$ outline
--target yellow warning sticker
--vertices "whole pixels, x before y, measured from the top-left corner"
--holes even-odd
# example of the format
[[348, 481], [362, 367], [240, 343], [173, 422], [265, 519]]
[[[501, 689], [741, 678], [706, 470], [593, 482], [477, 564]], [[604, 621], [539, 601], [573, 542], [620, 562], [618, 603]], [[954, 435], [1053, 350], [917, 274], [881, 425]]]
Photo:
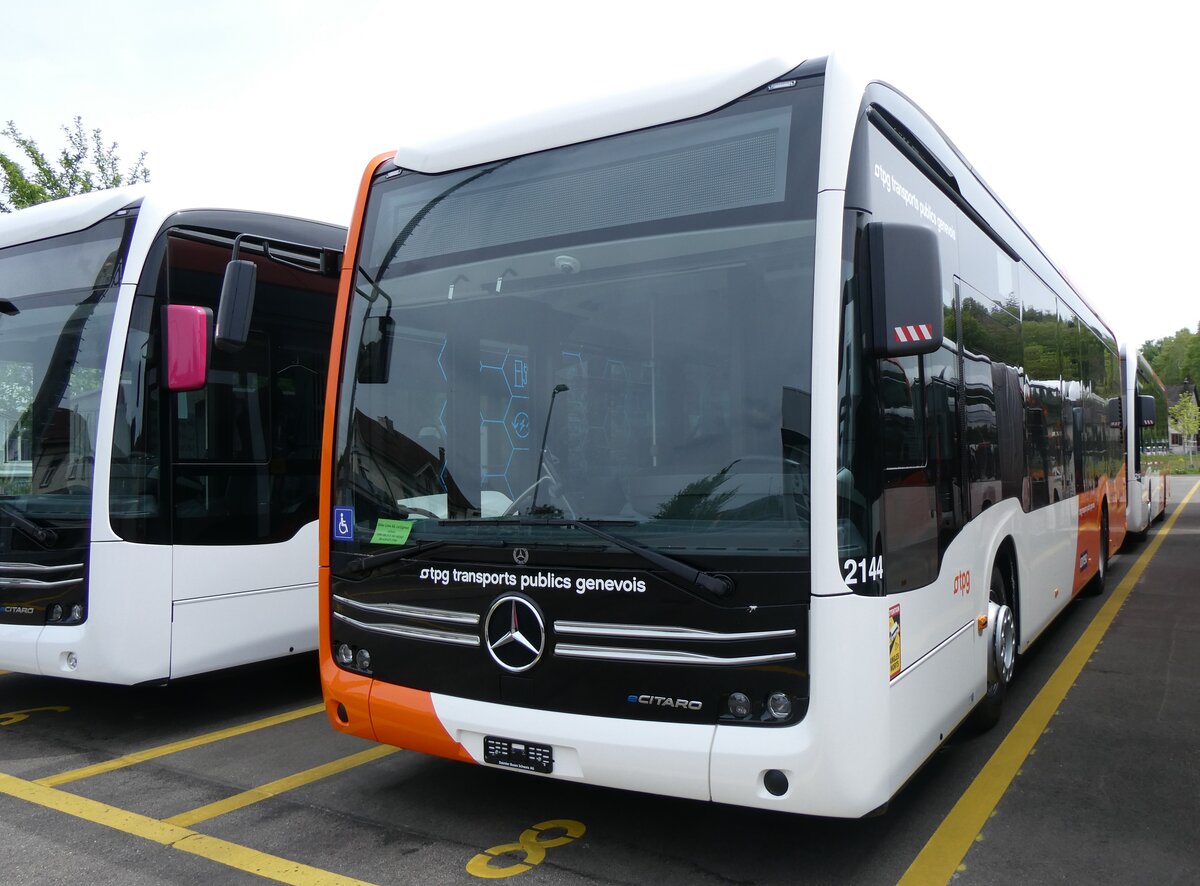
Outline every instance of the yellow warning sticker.
[[889, 610], [889, 641], [890, 677], [894, 678], [901, 672], [901, 641], [900, 604], [893, 604]]

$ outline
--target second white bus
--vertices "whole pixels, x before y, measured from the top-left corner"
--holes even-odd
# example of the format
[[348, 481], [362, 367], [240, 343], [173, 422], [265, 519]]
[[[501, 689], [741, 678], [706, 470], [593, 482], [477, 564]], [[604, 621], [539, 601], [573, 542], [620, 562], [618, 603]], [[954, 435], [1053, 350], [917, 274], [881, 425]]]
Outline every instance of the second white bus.
[[[98, 191], [0, 216], [0, 670], [123, 684], [154, 682], [309, 650], [316, 646], [316, 517], [323, 402], [337, 271], [346, 231], [333, 225], [172, 199], [155, 188]], [[221, 298], [227, 268], [233, 263], [227, 297]]]

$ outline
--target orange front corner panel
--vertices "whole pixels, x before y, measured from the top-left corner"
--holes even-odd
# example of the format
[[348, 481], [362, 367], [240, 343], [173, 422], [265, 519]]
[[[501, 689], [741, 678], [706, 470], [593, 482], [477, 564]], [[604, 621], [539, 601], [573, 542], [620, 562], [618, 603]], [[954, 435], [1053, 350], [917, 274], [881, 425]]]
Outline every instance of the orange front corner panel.
[[319, 602], [319, 657], [321, 682], [326, 712], [331, 724], [336, 730], [370, 740], [377, 740], [371, 723], [370, 708], [371, 678], [343, 670], [333, 660], [330, 607], [330, 569], [321, 566], [318, 570]]
[[338, 667], [322, 648], [320, 665], [322, 686], [326, 712], [332, 726], [338, 731], [373, 741], [378, 741], [371, 721], [370, 698], [373, 679], [345, 671]]
[[376, 682], [371, 694], [371, 708], [377, 741], [424, 753], [467, 762], [476, 762], [462, 745], [451, 737], [437, 716], [430, 693], [405, 687]]

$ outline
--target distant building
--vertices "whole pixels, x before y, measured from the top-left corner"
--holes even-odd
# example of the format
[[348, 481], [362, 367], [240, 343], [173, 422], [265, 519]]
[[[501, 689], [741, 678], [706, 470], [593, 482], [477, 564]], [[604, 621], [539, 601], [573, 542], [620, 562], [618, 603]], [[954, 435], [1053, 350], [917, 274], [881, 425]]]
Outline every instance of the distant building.
[[[1181, 384], [1165, 385], [1168, 406], [1173, 407], [1178, 404], [1181, 398], [1189, 397], [1200, 406], [1200, 396], [1197, 392], [1197, 385], [1189, 380]], [[1171, 453], [1197, 452], [1200, 441], [1200, 434], [1193, 440], [1190, 448], [1185, 448], [1183, 433], [1173, 422], [1169, 422], [1170, 448]]]

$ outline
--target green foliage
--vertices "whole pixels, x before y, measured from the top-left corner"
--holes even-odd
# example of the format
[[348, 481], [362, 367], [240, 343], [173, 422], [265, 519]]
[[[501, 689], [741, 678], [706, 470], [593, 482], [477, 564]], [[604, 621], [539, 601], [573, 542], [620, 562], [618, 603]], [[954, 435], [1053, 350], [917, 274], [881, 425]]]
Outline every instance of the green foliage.
[[96, 190], [102, 190], [149, 180], [149, 171], [145, 164], [146, 151], [141, 152], [136, 162], [125, 172], [121, 172], [116, 142], [106, 144], [99, 127], [86, 133], [79, 116], [73, 119], [73, 127], [62, 126], [67, 141], [55, 160], [51, 161], [32, 138], [25, 136], [10, 120], [0, 133], [17, 147], [25, 165], [0, 151], [0, 212], [7, 212], [64, 197]]
[[1171, 423], [1182, 432], [1186, 452], [1189, 456], [1189, 466], [1192, 462], [1190, 457], [1193, 453], [1193, 443], [1197, 434], [1200, 430], [1200, 407], [1193, 396], [1187, 395], [1181, 397], [1178, 403], [1169, 409]]
[[1143, 355], [1166, 385], [1180, 384], [1188, 380], [1195, 382], [1200, 380], [1200, 334], [1185, 328], [1180, 330], [1174, 335], [1144, 343], [1142, 350]]

